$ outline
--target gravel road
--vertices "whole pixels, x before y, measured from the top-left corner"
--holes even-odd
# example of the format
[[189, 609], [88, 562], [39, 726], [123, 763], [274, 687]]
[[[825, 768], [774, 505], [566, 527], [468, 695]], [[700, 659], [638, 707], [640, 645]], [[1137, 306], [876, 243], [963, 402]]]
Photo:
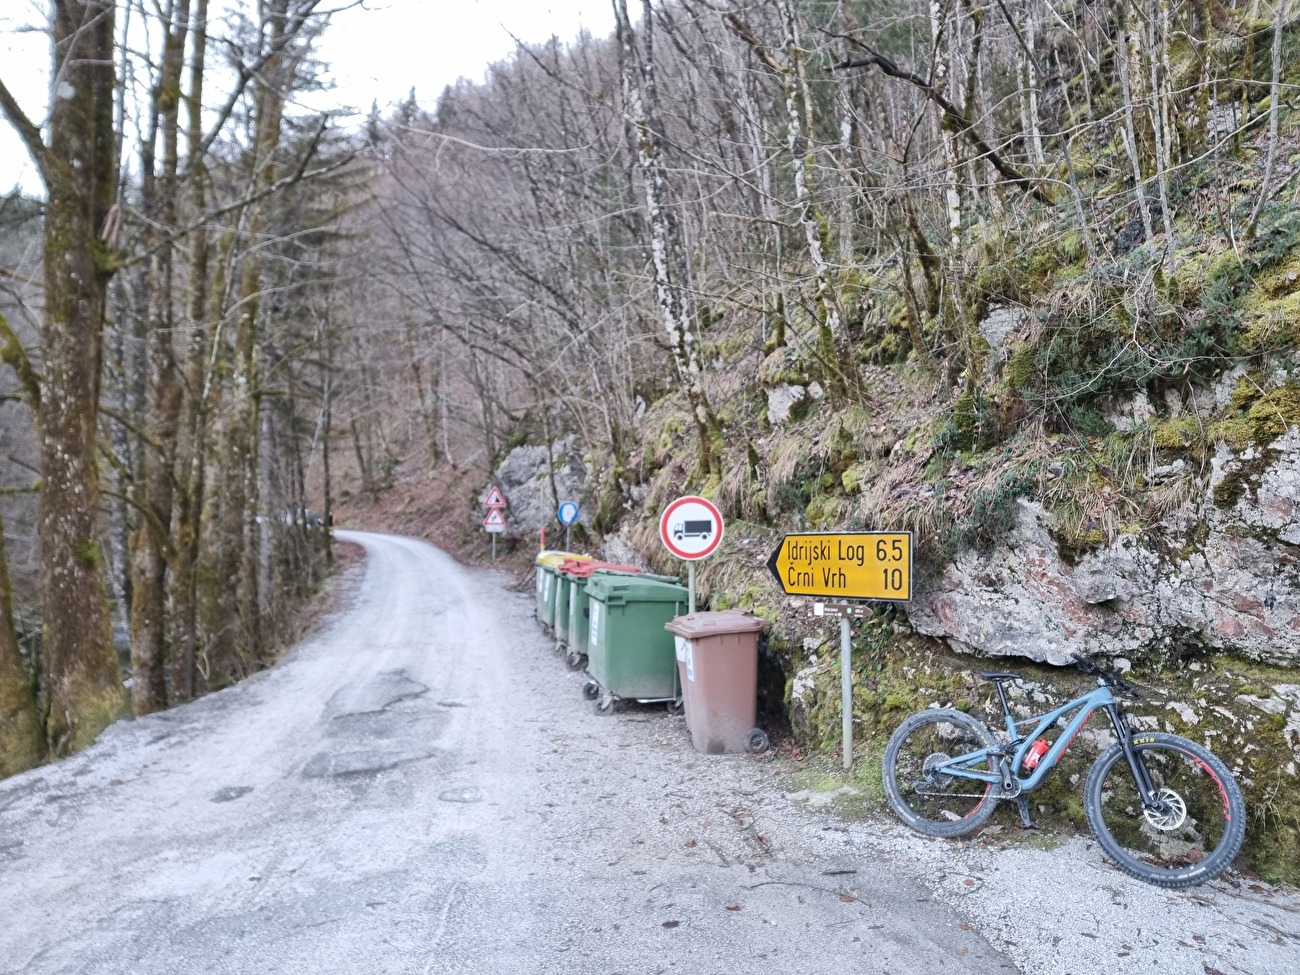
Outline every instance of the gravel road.
[[343, 610], [275, 669], [182, 708], [114, 726], [83, 754], [0, 783], [0, 973], [476, 973], [691, 973], [1059, 973], [1144, 972], [1249, 975], [1292, 971], [1300, 941], [1300, 902], [1223, 883], [1181, 896], [1143, 886], [1108, 868], [1081, 840], [1051, 851], [923, 841], [887, 824], [846, 823], [798, 804], [773, 761], [698, 755], [690, 748], [680, 719], [650, 708], [602, 718], [580, 699], [581, 678], [565, 671], [532, 620], [532, 594], [512, 592], [501, 574], [468, 571], [425, 543], [389, 536], [339, 532], [368, 549]]

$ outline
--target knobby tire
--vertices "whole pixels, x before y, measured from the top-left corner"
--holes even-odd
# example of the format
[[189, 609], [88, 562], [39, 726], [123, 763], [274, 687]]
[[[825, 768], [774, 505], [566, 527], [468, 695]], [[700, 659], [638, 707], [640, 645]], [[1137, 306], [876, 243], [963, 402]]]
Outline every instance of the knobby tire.
[[1133, 748], [1142, 757], [1158, 789], [1169, 786], [1187, 807], [1181, 825], [1156, 828], [1143, 817], [1132, 775], [1120, 744], [1115, 744], [1096, 760], [1085, 786], [1085, 810], [1089, 827], [1107, 856], [1125, 873], [1148, 883], [1171, 889], [1190, 887], [1211, 880], [1229, 867], [1241, 848], [1245, 832], [1245, 804], [1237, 783], [1223, 762], [1205, 748], [1183, 737], [1155, 732], [1139, 732], [1132, 737]]
[[[936, 748], [930, 754], [946, 753], [950, 757], [997, 746], [993, 735], [981, 722], [961, 711], [946, 708], [928, 710], [911, 716], [894, 732], [886, 748], [883, 761], [883, 780], [886, 797], [895, 814], [912, 829], [925, 835], [946, 838], [963, 836], [978, 830], [992, 815], [997, 803], [994, 784], [951, 776], [920, 774], [913, 755], [904, 753], [904, 747], [914, 740], [937, 745], [951, 744], [952, 752]], [[938, 810], [945, 798], [954, 798], [955, 811]], [[934, 790], [934, 794], [919, 794], [918, 787]], [[950, 796], [943, 793], [944, 788], [951, 788], [954, 794]]]

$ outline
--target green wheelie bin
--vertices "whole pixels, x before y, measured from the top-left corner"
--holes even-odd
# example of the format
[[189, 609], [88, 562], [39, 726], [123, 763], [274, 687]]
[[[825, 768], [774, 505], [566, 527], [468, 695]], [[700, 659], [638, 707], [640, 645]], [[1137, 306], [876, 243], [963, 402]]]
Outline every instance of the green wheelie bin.
[[564, 602], [568, 615], [561, 617], [558, 606], [555, 622], [556, 639], [563, 644], [566, 651], [566, 663], [570, 669], [581, 670], [586, 664], [588, 629], [588, 600], [585, 587], [594, 573], [608, 573], [640, 576], [644, 578], [677, 583], [677, 578], [646, 574], [638, 567], [602, 562], [589, 562], [576, 565], [567, 565], [560, 570], [567, 579], [567, 597]]
[[589, 557], [569, 556], [553, 566], [555, 571], [553, 605], [549, 607], [549, 612], [553, 635], [556, 639], [556, 651], [566, 652], [569, 641], [570, 601], [576, 572], [590, 571], [586, 567], [604, 564]]
[[610, 713], [618, 701], [628, 699], [646, 703], [660, 701], [676, 704], [680, 695], [674, 639], [663, 626], [684, 611], [688, 603], [688, 589], [677, 584], [642, 577], [597, 572], [588, 579], [587, 681], [582, 689], [585, 698], [595, 701], [597, 713]]
[[553, 612], [554, 602], [554, 582], [557, 566], [566, 559], [572, 557], [572, 553], [556, 550], [544, 550], [535, 557], [536, 573], [536, 606], [535, 615], [544, 630], [548, 630], [552, 622], [548, 617], [548, 612]]

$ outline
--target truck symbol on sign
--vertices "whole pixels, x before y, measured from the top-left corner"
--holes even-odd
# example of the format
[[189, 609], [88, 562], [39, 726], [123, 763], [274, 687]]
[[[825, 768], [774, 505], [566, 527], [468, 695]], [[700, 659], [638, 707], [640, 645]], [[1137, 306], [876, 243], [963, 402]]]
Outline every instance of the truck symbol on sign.
[[688, 520], [676, 523], [673, 527], [673, 536], [679, 542], [688, 537], [707, 540], [713, 532], [714, 528], [712, 519], [704, 519], [702, 520]]

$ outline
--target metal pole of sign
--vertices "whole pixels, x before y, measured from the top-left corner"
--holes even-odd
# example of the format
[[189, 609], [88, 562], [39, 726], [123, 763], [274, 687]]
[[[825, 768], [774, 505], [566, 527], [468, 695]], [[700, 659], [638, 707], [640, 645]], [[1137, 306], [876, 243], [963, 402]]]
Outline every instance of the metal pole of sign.
[[566, 537], [565, 547], [566, 551], [571, 550], [570, 533], [570, 526], [566, 524], [565, 529], [565, 539]]
[[491, 540], [492, 560], [496, 562], [496, 533], [491, 533]]
[[688, 590], [689, 594], [688, 601], [688, 612], [693, 615], [696, 610], [696, 569], [695, 562], [688, 562]]
[[851, 652], [850, 619], [846, 613], [840, 620], [841, 656], [841, 689], [843, 756], [843, 766], [846, 771], [850, 769], [852, 762], [853, 745], [851, 679]]

